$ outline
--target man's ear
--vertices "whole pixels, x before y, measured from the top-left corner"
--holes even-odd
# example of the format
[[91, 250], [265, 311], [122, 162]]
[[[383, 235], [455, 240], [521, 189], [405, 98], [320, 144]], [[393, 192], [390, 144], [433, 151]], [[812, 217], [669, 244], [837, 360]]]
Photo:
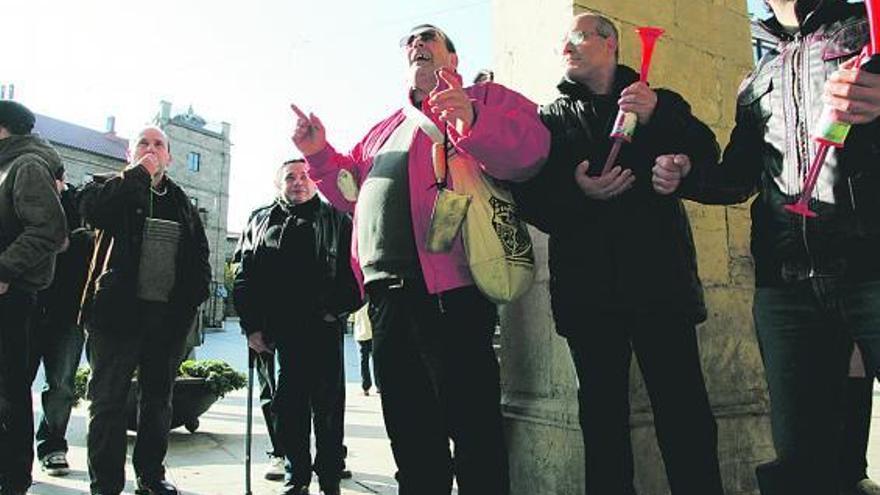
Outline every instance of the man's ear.
[[617, 54], [619, 49], [619, 45], [618, 41], [614, 38], [609, 36], [608, 38], [605, 38], [606, 46], [611, 53], [613, 54]]
[[459, 60], [457, 54], [458, 53], [451, 53], [450, 56], [450, 63], [451, 67], [457, 71], [458, 64]]

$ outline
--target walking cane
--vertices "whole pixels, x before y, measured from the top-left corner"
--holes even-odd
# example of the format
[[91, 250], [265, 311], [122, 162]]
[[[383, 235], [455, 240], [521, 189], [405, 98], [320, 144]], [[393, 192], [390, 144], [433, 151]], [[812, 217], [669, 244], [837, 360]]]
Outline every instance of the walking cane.
[[246, 421], [245, 450], [245, 495], [252, 495], [251, 484], [251, 463], [252, 429], [252, 412], [253, 406], [252, 402], [253, 394], [254, 372], [256, 353], [248, 347], [248, 388], [247, 392]]

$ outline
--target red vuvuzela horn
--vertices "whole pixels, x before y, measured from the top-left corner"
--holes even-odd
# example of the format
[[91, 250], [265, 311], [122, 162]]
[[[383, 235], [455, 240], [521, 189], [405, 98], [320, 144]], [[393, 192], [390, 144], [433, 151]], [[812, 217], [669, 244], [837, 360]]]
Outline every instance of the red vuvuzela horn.
[[640, 27], [635, 30], [639, 34], [642, 44], [642, 62], [640, 72], [640, 80], [643, 82], [647, 82], [648, 75], [656, 41], [664, 32], [663, 28], [653, 27]]
[[874, 56], [880, 54], [880, 3], [876, 0], [865, 0], [871, 36], [870, 49], [869, 56]]
[[[638, 120], [636, 114], [630, 112], [618, 111], [610, 136], [614, 141], [602, 171], [603, 174], [610, 170], [616, 160], [623, 143], [632, 140]], [[663, 28], [646, 26], [635, 28], [641, 40], [642, 58], [640, 73], [640, 81], [646, 82], [650, 67], [656, 41], [664, 32]]]

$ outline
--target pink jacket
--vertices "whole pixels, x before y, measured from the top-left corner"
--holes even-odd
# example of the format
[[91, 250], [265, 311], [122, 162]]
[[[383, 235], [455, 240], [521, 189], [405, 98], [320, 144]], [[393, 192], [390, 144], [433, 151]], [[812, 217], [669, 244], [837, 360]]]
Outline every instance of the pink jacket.
[[[536, 104], [521, 95], [498, 84], [486, 83], [464, 89], [473, 101], [476, 118], [473, 126], [464, 136], [457, 138], [450, 133], [450, 139], [458, 151], [468, 154], [482, 164], [486, 173], [498, 179], [513, 181], [527, 180], [537, 174], [549, 152], [550, 135], [538, 116]], [[431, 151], [432, 141], [419, 129], [414, 137], [408, 156], [409, 186], [412, 221], [421, 269], [429, 292], [433, 294], [473, 284], [460, 235], [449, 253], [428, 253], [424, 247], [436, 193]], [[323, 195], [342, 211], [353, 212], [355, 203], [345, 200], [337, 186], [337, 177], [340, 167], [349, 170], [360, 184], [367, 178], [374, 157], [391, 134], [405, 119], [402, 108], [372, 128], [362, 140], [347, 154], [338, 153], [329, 143], [322, 151], [306, 157], [312, 178], [316, 180]], [[352, 250], [355, 269], [358, 273], [356, 231], [353, 235]]]

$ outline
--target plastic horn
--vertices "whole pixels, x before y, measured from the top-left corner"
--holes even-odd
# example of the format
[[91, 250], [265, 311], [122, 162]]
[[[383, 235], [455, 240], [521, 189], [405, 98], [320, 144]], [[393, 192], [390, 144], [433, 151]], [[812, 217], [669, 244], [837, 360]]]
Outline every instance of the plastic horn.
[[[825, 106], [819, 120], [818, 133], [813, 136], [818, 145], [817, 153], [808, 170], [804, 180], [801, 193], [797, 201], [784, 207], [789, 212], [806, 217], [817, 217], [816, 213], [809, 208], [809, 204], [812, 194], [828, 153], [831, 147], [842, 148], [851, 128], [851, 124], [835, 121], [832, 117], [831, 108]], [[874, 73], [880, 73], [880, 0], [865, 0], [870, 30], [870, 42], [862, 51], [856, 63], [863, 70]]]
[[870, 47], [870, 56], [875, 56], [880, 54], [880, 3], [876, 0], [866, 0], [865, 2], [870, 29], [871, 36]]
[[[636, 113], [619, 111], [616, 117], [610, 136], [614, 141], [602, 171], [603, 174], [610, 170], [616, 160], [622, 146], [623, 142], [631, 142], [637, 123]], [[635, 29], [640, 38], [642, 50], [642, 59], [640, 73], [640, 82], [647, 82], [648, 75], [656, 41], [665, 31], [660, 27], [640, 27]]]

